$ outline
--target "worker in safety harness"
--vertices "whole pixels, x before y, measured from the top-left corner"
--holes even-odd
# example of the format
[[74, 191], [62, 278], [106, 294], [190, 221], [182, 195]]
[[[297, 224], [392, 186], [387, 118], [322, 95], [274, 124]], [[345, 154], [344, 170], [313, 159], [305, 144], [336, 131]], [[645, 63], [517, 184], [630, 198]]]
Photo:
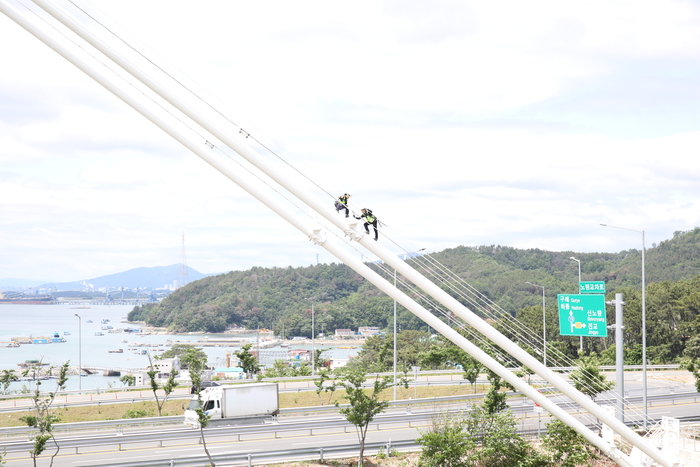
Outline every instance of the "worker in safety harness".
[[371, 209], [364, 208], [360, 211], [362, 212], [361, 216], [353, 216], [357, 219], [364, 219], [364, 227], [367, 234], [370, 234], [368, 226], [372, 225], [374, 229], [375, 236], [374, 240], [377, 241], [378, 239], [378, 222], [377, 217], [373, 215]]
[[336, 211], [339, 212], [343, 210], [345, 211], [345, 217], [348, 218], [349, 216], [348, 200], [351, 195], [347, 193], [345, 193], [336, 200], [335, 205]]

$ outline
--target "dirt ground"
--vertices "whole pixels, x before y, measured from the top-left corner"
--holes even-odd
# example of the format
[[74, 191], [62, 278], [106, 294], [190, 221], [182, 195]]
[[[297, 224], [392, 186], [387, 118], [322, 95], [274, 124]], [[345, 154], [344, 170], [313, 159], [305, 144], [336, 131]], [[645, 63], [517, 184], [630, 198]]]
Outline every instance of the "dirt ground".
[[[419, 465], [419, 461], [420, 453], [400, 453], [395, 457], [378, 458], [375, 456], [365, 456], [364, 467], [415, 467]], [[353, 458], [337, 459], [327, 459], [322, 463], [309, 461], [294, 463], [284, 463], [271, 465], [270, 467], [344, 467], [356, 467], [358, 464], [358, 457]], [[617, 464], [609, 459], [605, 458], [592, 462], [589, 467], [617, 467]]]
[[[378, 458], [375, 456], [365, 456], [364, 467], [409, 467], [418, 466], [419, 453], [400, 453], [395, 457]], [[358, 456], [353, 458], [335, 459], [327, 459], [322, 463], [311, 461], [307, 461], [295, 463], [290, 463], [274, 464], [274, 467], [329, 467], [356, 467], [358, 464]]]

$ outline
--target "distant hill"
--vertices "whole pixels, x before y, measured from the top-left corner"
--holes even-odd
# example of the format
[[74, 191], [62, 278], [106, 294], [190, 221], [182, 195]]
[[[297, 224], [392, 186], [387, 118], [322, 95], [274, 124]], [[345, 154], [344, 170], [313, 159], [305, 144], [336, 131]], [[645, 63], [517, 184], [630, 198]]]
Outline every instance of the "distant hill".
[[[250, 329], [274, 329], [275, 334], [285, 336], [310, 336], [315, 321], [315, 333], [332, 334], [335, 329], [357, 329], [361, 326], [375, 326], [388, 333], [392, 332], [394, 301], [344, 264], [318, 264], [310, 267], [265, 268], [256, 267], [246, 271], [235, 271], [194, 281], [170, 294], [160, 302], [135, 307], [129, 314], [129, 320], [142, 320], [150, 325], [166, 327], [172, 330], [220, 332], [231, 326], [244, 326]], [[581, 339], [577, 337], [560, 336], [556, 294], [578, 293], [579, 265], [572, 257], [580, 260], [582, 281], [605, 281], [607, 300], [613, 299], [615, 293], [622, 293], [625, 301], [626, 364], [641, 364], [641, 251], [634, 249], [613, 253], [579, 253], [571, 251], [558, 252], [536, 249], [520, 249], [497, 245], [471, 247], [461, 246], [409, 259], [409, 263], [480, 316], [487, 316], [485, 308], [495, 303], [506, 313], [501, 316], [516, 316], [529, 329], [547, 334], [547, 341], [572, 358], [577, 358]], [[681, 356], [700, 358], [700, 227], [687, 231], [674, 233], [673, 238], [647, 247], [645, 261], [648, 360], [656, 364], [677, 362]], [[603, 362], [614, 362], [614, 340], [611, 333], [605, 338], [587, 338], [583, 340], [584, 352], [600, 354]], [[397, 309], [399, 331], [416, 330], [432, 332], [428, 326], [400, 305]], [[394, 271], [377, 263], [367, 265], [392, 282]], [[546, 306], [543, 311], [542, 290], [544, 286]], [[434, 303], [428, 299], [423, 305], [432, 308]], [[411, 295], [418, 297], [420, 291], [410, 290]]]
[[[310, 336], [310, 297], [314, 297], [317, 305], [316, 325], [332, 332], [335, 328], [354, 328], [361, 326], [376, 326], [389, 331], [392, 320], [393, 301], [343, 264], [323, 264], [308, 267], [292, 268], [253, 268], [247, 271], [235, 271], [191, 283], [176, 291], [159, 304], [137, 310], [133, 319], [142, 319], [153, 325], [168, 327], [174, 330], [219, 332], [232, 325], [242, 325], [251, 328], [273, 328], [277, 334]], [[461, 246], [425, 255], [426, 259], [443, 265], [483, 295], [513, 316], [525, 307], [541, 306], [541, 292], [527, 282], [544, 285], [549, 307], [555, 304], [556, 295], [562, 293], [578, 293], [578, 264], [571, 257], [581, 260], [581, 280], [586, 281], [605, 281], [608, 293], [627, 288], [639, 288], [641, 284], [641, 251], [633, 249], [614, 253], [579, 253], [571, 251], [557, 252], [535, 249], [520, 249], [497, 245], [471, 247]], [[646, 248], [646, 278], [648, 283], [687, 280], [700, 275], [700, 228], [682, 232], [675, 232], [673, 238]], [[427, 329], [426, 325], [402, 308], [399, 313], [403, 329]], [[438, 282], [440, 286], [448, 289], [453, 278]], [[391, 271], [379, 271], [381, 275], [390, 276]], [[373, 263], [372, 268], [379, 270], [381, 266]]]
[[[178, 273], [179, 267], [178, 263], [170, 266], [141, 267], [117, 273], [80, 281], [48, 283], [43, 284], [39, 287], [55, 287], [62, 291], [71, 290], [84, 290], [88, 288], [98, 289], [103, 287], [114, 288], [118, 288], [122, 287], [130, 289], [141, 288], [150, 289], [163, 288], [164, 286], [173, 284], [179, 278]], [[204, 274], [190, 267], [188, 269], [188, 275], [189, 283], [216, 274]]]

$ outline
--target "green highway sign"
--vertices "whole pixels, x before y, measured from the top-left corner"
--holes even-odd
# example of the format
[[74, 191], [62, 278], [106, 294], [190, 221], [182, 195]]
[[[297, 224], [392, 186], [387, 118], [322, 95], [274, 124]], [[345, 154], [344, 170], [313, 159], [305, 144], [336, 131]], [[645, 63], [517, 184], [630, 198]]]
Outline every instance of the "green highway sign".
[[560, 327], [560, 335], [599, 337], [607, 337], [607, 328], [605, 304], [605, 297], [601, 294], [558, 294], [558, 303]]
[[605, 281], [585, 281], [583, 282], [579, 282], [579, 293], [583, 294], [586, 293], [606, 293], [605, 286]]

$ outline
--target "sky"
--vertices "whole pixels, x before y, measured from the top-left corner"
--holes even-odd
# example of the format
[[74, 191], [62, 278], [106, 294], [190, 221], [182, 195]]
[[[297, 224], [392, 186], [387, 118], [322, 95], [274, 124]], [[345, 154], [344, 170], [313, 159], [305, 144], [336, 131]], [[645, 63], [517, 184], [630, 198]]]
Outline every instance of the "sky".
[[[75, 0], [84, 9], [97, 12], [118, 36], [158, 60], [199, 96], [275, 151], [262, 154], [271, 165], [310, 185], [308, 190], [331, 207], [336, 196], [349, 191], [352, 211], [368, 206], [384, 224], [379, 238], [393, 251], [437, 251], [458, 246], [497, 245], [558, 251], [611, 252], [641, 248], [643, 230], [647, 248], [700, 224], [700, 86], [700, 4], [688, 1], [358, 1], [352, 2], [203, 0], [199, 2]], [[184, 235], [187, 266], [205, 273], [338, 262], [282, 219], [4, 15], [0, 14], [0, 215], [0, 278], [64, 281], [81, 280], [138, 268], [180, 263]], [[29, 0], [0, 0], [12, 6]]]

